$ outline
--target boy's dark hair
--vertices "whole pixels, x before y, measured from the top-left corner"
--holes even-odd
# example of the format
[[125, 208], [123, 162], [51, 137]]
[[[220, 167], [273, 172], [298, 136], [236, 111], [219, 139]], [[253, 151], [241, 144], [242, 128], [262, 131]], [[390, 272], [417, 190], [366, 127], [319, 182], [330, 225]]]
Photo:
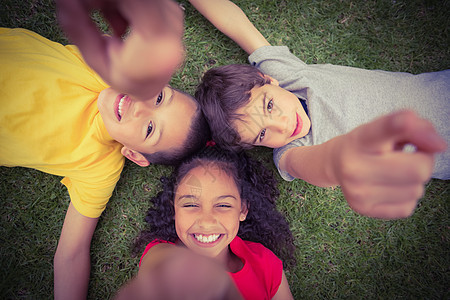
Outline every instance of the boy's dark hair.
[[163, 151], [156, 152], [151, 154], [145, 153], [141, 153], [151, 164], [173, 165], [177, 165], [184, 159], [193, 155], [202, 149], [205, 145], [207, 141], [211, 139], [211, 134], [209, 126], [197, 100], [190, 95], [182, 91], [176, 90], [191, 98], [191, 99], [197, 106], [196, 110], [193, 115], [191, 122], [190, 129], [183, 144], [179, 146]]
[[242, 115], [235, 112], [249, 102], [251, 94], [251, 89], [270, 83], [269, 79], [255, 67], [249, 65], [235, 64], [213, 68], [204, 73], [202, 80], [195, 93], [195, 97], [199, 102], [210, 127], [213, 140], [220, 146], [226, 149], [236, 151], [251, 148], [252, 145], [242, 143], [238, 132], [233, 128], [232, 123], [236, 120], [242, 120]]
[[176, 168], [170, 177], [161, 177], [163, 189], [159, 194], [151, 199], [151, 206], [145, 219], [150, 228], [141, 232], [134, 244], [133, 254], [137, 255], [150, 242], [155, 239], [160, 239], [174, 242], [178, 240], [174, 219], [175, 211], [173, 202], [177, 184], [194, 168], [201, 165], [212, 165], [221, 169], [233, 178], [240, 192], [241, 201], [248, 206], [248, 213], [245, 221], [240, 222], [239, 230], [237, 235], [244, 240], [261, 243], [276, 254], [283, 262], [284, 266], [288, 268], [295, 265], [293, 237], [286, 220], [276, 207], [276, 200], [279, 194], [277, 183], [271, 171], [266, 168], [260, 163], [249, 157], [244, 153], [225, 152], [217, 147], [208, 147], [196, 156], [184, 162]]

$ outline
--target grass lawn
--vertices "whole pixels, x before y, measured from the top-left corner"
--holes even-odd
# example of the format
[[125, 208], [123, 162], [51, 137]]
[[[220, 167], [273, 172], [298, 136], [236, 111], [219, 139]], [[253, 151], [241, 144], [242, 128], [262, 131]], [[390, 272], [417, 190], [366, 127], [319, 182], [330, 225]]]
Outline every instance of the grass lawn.
[[[294, 269], [286, 271], [295, 299], [352, 298], [391, 299], [395, 298], [422, 299], [449, 299], [450, 265], [449, 181], [432, 180], [427, 186], [426, 193], [413, 216], [405, 220], [385, 221], [362, 217], [350, 210], [339, 188], [318, 188], [299, 180], [284, 183], [278, 175], [280, 192], [279, 208], [287, 217], [296, 240], [298, 265]], [[262, 0], [235, 1], [273, 45], [286, 45], [298, 56], [308, 63], [330, 63], [365, 68], [416, 73], [448, 69], [450, 65], [450, 1], [416, 0], [369, 0], [365, 1], [335, 0], [270, 1]], [[60, 178], [29, 169], [0, 167], [0, 299], [53, 299], [53, 258], [69, 200], [66, 189], [60, 182]], [[148, 198], [158, 193], [160, 176], [170, 172], [170, 168], [161, 166], [139, 167], [128, 162], [107, 208], [100, 219], [92, 244], [92, 263], [89, 299], [109, 299], [123, 283], [136, 273], [139, 257], [131, 257], [130, 245], [144, 225], [143, 218], [148, 207]], [[215, 29], [184, 0], [186, 10], [186, 27], [185, 40], [188, 53], [186, 64], [173, 78], [171, 85], [193, 93], [202, 73], [210, 67], [232, 63], [246, 63], [246, 55], [239, 47]], [[0, 27], [25, 27], [57, 42], [68, 43], [56, 24], [53, 0], [2, 0], [0, 11]], [[269, 149], [254, 149], [250, 153], [274, 170]]]

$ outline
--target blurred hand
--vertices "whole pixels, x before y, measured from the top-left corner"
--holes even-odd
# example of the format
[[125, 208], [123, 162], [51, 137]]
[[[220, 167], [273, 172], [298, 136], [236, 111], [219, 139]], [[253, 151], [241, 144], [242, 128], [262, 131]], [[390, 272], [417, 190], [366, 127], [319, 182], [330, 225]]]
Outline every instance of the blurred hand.
[[[61, 26], [71, 41], [78, 46], [87, 64], [91, 66], [107, 83], [120, 92], [128, 94], [137, 99], [143, 99], [150, 98], [159, 93], [164, 85], [168, 83], [172, 75], [184, 60], [184, 47], [182, 41], [184, 23], [182, 10], [176, 2], [169, 0], [56, 0], [59, 21]], [[113, 32], [112, 36], [107, 36], [100, 31], [90, 17], [93, 10], [99, 10], [110, 26]], [[126, 34], [127, 30], [131, 31], [125, 39], [121, 38]]]
[[177, 249], [160, 261], [150, 267], [145, 265], [141, 265], [138, 275], [121, 288], [119, 292], [114, 299], [141, 300], [159, 299], [176, 300], [209, 300], [213, 299], [222, 300], [236, 300], [243, 299], [229, 274], [226, 270], [213, 259], [196, 254], [190, 250], [180, 247], [176, 247]]
[[[438, 135], [430, 122], [419, 117], [411, 111], [401, 111], [383, 117], [355, 129], [345, 136], [340, 145], [335, 166], [336, 175], [349, 205], [357, 212], [367, 216], [386, 219], [394, 219], [408, 217], [413, 213], [418, 201], [424, 193], [424, 185], [430, 178], [434, 165], [434, 154], [445, 150], [446, 146], [444, 140]], [[416, 151], [403, 151], [405, 144], [415, 145]]]

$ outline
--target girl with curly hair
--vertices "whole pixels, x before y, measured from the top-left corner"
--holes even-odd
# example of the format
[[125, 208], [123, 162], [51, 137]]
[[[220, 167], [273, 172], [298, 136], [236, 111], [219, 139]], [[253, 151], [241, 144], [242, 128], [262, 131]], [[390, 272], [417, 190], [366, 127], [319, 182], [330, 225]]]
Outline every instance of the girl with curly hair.
[[[237, 154], [224, 152], [216, 147], [208, 147], [201, 154], [181, 164], [169, 178], [162, 178], [163, 190], [152, 200], [153, 206], [149, 209], [146, 220], [151, 229], [141, 232], [136, 242], [134, 250], [135, 254], [146, 247], [141, 259], [138, 277], [147, 269], [159, 264], [164, 260], [169, 261], [170, 251], [177, 248], [187, 248], [196, 254], [211, 258], [227, 271], [244, 299], [291, 299], [292, 295], [283, 268], [283, 261], [286, 268], [295, 264], [293, 238], [286, 220], [276, 208], [276, 199], [279, 193], [276, 187], [276, 182], [271, 173], [260, 163], [250, 158], [244, 153]], [[191, 281], [198, 266], [194, 263], [192, 268], [187, 267], [185, 278]], [[203, 280], [210, 280], [209, 276], [202, 276]]]

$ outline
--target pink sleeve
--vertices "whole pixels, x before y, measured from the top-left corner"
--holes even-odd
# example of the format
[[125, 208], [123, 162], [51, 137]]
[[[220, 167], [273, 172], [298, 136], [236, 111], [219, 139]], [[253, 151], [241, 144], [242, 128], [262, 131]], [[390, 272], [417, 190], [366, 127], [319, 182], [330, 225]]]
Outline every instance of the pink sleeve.
[[152, 241], [151, 241], [146, 247], [142, 255], [139, 264], [139, 268], [141, 265], [142, 260], [149, 250], [154, 246], [158, 244], [165, 243], [173, 244], [174, 246], [174, 243], [168, 241], [156, 239]]
[[266, 293], [270, 293], [270, 298], [273, 298], [277, 292], [282, 280], [283, 269], [283, 265], [281, 260], [270, 250], [261, 244], [247, 241], [244, 242], [250, 250], [251, 248], [251, 254], [255, 260], [253, 268], [260, 274], [261, 278], [264, 282], [266, 289]]
[[267, 249], [267, 257], [266, 259], [268, 263], [266, 265], [268, 269], [268, 274], [270, 274], [271, 275], [270, 282], [267, 283], [270, 288], [270, 297], [273, 298], [277, 292], [282, 280], [283, 269], [283, 265], [281, 260], [271, 251]]

